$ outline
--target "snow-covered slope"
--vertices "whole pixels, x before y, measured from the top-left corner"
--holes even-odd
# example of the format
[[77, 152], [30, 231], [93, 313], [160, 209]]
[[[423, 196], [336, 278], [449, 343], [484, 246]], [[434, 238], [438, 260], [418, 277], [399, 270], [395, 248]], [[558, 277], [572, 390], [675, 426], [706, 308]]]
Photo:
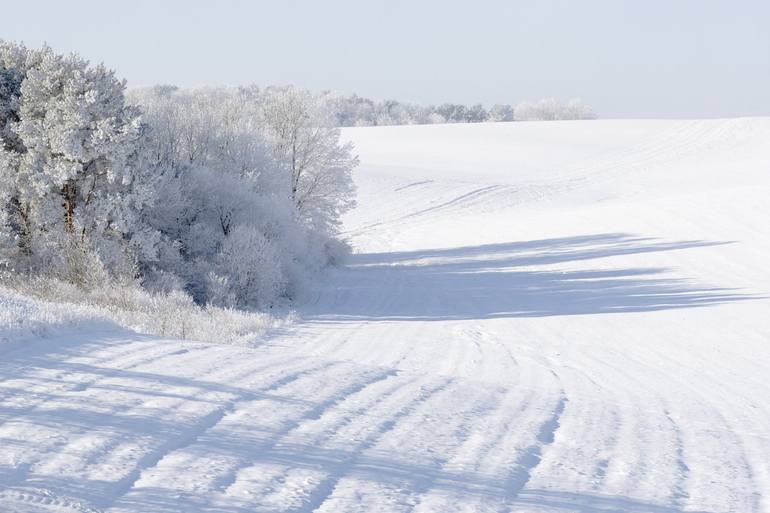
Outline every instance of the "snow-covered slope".
[[314, 301], [300, 310], [301, 321], [251, 348], [196, 344], [94, 330], [0, 347], [0, 511], [223, 512], [546, 512], [770, 512], [770, 201], [770, 118], [702, 121], [604, 121], [364, 128], [344, 131], [360, 151], [359, 204], [344, 226], [357, 251], [347, 267], [332, 272]]

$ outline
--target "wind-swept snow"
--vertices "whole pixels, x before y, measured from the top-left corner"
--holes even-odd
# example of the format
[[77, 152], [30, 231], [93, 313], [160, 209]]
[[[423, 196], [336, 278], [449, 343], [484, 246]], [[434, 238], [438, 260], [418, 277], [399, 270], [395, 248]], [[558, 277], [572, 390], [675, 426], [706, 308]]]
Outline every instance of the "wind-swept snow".
[[[254, 348], [210, 345], [143, 337], [102, 326], [40, 338], [14, 324], [13, 315], [47, 318], [22, 298], [3, 296], [0, 323], [0, 449], [0, 511], [7, 512], [569, 512], [770, 512], [770, 268], [770, 119], [703, 121], [609, 121], [423, 126], [347, 129], [343, 135], [355, 143], [362, 162], [357, 174], [359, 205], [344, 224], [356, 250], [347, 267], [331, 272], [314, 301], [300, 309], [300, 320]], [[67, 316], [50, 318], [69, 327]]]

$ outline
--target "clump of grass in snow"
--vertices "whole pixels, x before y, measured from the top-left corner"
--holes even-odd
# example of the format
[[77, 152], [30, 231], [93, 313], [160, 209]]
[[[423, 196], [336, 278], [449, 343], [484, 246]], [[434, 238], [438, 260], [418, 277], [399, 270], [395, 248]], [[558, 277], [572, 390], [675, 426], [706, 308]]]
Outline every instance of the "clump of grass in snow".
[[104, 327], [112, 323], [137, 332], [166, 337], [208, 342], [245, 345], [254, 343], [261, 339], [269, 329], [277, 327], [289, 321], [291, 314], [282, 320], [265, 313], [196, 305], [189, 296], [181, 292], [162, 294], [149, 293], [132, 284], [105, 284], [86, 290], [60, 280], [49, 278], [22, 278], [17, 276], [1, 280], [5, 288], [0, 288], [0, 339], [27, 336], [42, 336], [57, 328], [75, 328], [85, 325], [92, 326], [96, 323]]

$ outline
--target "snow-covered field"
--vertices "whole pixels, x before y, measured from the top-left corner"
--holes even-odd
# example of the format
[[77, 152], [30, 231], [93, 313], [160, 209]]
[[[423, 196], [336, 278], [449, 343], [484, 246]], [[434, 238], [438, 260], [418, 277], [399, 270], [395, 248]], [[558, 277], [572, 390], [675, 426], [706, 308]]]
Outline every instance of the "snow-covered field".
[[91, 319], [73, 328], [75, 312], [52, 312], [16, 296], [0, 296], [0, 481], [0, 512], [500, 512], [770, 512], [770, 118], [702, 121], [593, 121], [360, 128], [344, 131], [360, 152], [359, 205], [344, 226], [357, 251], [347, 267], [331, 272], [315, 299], [300, 310], [298, 323], [273, 332], [256, 348], [201, 344], [139, 336]]

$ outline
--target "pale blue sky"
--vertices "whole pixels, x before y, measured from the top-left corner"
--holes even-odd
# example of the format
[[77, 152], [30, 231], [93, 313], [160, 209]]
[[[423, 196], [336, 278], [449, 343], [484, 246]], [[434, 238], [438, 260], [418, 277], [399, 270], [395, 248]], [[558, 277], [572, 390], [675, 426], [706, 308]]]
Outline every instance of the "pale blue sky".
[[25, 0], [3, 4], [1, 37], [36, 46], [46, 41], [59, 51], [76, 50], [92, 61], [103, 61], [133, 86], [160, 83], [183, 85], [295, 84], [316, 90], [331, 89], [381, 99], [389, 98], [426, 103], [510, 103], [547, 96], [584, 98], [604, 117], [710, 117], [770, 114], [770, 0], [588, 0], [366, 1], [362, 0], [276, 1], [88, 1], [84, 0], [46, 1]]

